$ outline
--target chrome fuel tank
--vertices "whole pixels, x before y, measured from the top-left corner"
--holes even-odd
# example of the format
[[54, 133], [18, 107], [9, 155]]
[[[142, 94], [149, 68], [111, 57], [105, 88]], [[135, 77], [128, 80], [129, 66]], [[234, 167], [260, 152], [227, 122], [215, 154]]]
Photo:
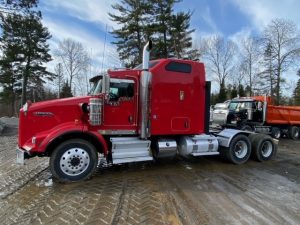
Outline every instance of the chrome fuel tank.
[[203, 134], [204, 135], [186, 136], [180, 138], [178, 149], [180, 155], [185, 156], [191, 155], [195, 156], [202, 155], [211, 155], [218, 154], [218, 150], [219, 144], [217, 138], [217, 137], [209, 135]]

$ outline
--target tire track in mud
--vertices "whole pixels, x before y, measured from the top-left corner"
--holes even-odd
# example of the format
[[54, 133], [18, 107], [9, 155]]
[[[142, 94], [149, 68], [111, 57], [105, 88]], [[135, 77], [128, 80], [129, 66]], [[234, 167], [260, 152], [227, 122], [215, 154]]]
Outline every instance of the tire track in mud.
[[5, 199], [7, 196], [12, 194], [27, 184], [28, 182], [36, 177], [44, 170], [48, 167], [48, 159], [36, 158], [26, 161], [25, 165], [17, 165], [16, 162], [16, 151], [15, 151], [17, 143], [17, 136], [4, 136], [0, 138], [0, 178], [1, 176], [0, 183], [0, 199]]
[[[263, 169], [250, 168], [246, 165], [240, 168], [231, 165], [225, 166], [229, 170], [221, 171], [216, 164], [209, 171], [200, 171], [195, 165], [190, 165], [192, 171], [188, 180], [195, 180], [195, 184], [202, 199], [206, 204], [212, 224], [228, 223], [259, 224], [296, 224], [300, 221], [299, 208], [297, 213], [297, 208], [300, 204], [300, 195], [299, 188], [296, 183], [290, 181], [286, 178]], [[288, 186], [285, 190], [279, 190], [277, 184], [281, 187]], [[293, 205], [293, 209], [286, 206], [287, 202]], [[235, 167], [235, 170], [229, 169]], [[261, 165], [259, 162], [255, 164]], [[285, 193], [289, 193], [287, 196]]]
[[167, 218], [171, 224], [181, 224], [185, 225], [194, 224], [210, 224], [208, 216], [206, 211], [201, 201], [194, 192], [195, 190], [191, 183], [181, 176], [164, 175], [159, 177], [162, 182], [161, 186], [164, 191], [162, 194], [164, 196], [163, 199], [165, 199], [164, 205]]
[[[48, 169], [38, 174], [37, 178], [33, 178], [19, 189], [13, 189], [11, 194], [0, 200], [0, 224], [105, 224], [162, 224], [166, 225], [171, 224], [251, 224], [297, 224], [300, 220], [300, 192], [299, 183], [293, 182], [286, 176], [280, 174], [288, 161], [289, 168], [299, 172], [297, 165], [300, 157], [291, 157], [295, 150], [280, 154], [280, 158], [266, 163], [249, 162], [244, 165], [237, 166], [222, 162], [217, 158], [206, 157], [189, 161], [181, 160], [153, 165], [143, 163], [98, 170], [93, 179], [83, 182], [68, 184], [53, 183], [51, 187], [46, 185], [51, 175]], [[9, 166], [11, 164], [5, 162], [0, 168], [0, 173], [4, 174], [6, 171], [3, 165]], [[3, 151], [4, 155], [11, 160], [14, 154]], [[11, 181], [18, 180], [18, 176], [11, 177]], [[24, 175], [24, 181], [29, 179]], [[296, 176], [292, 177], [299, 182]], [[32, 171], [27, 167], [27, 172]], [[4, 160], [3, 156], [0, 160]]]
[[21, 190], [17, 191], [14, 195], [8, 196], [0, 210], [0, 218], [3, 224], [164, 224], [161, 212], [162, 207], [157, 189], [157, 185], [153, 185], [153, 179], [149, 183], [148, 178], [144, 179], [139, 176], [127, 178], [126, 176], [118, 175], [113, 179], [111, 175], [103, 177], [95, 177], [92, 180], [80, 183], [63, 185], [54, 183], [52, 187], [38, 187], [35, 182], [32, 182]]

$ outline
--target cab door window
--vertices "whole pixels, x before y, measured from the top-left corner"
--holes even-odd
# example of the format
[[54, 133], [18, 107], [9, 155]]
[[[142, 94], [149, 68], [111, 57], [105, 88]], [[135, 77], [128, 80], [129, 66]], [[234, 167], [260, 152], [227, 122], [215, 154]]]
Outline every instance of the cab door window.
[[115, 80], [113, 78], [110, 84], [110, 89], [109, 93], [110, 101], [128, 100], [129, 99], [133, 98], [134, 94], [134, 81], [130, 80], [125, 80], [119, 81], [121, 80]]

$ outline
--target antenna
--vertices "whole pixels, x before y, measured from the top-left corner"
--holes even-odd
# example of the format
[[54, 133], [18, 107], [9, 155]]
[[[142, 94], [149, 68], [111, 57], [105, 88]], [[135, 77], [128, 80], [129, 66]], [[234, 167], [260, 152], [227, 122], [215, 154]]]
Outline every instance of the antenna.
[[103, 71], [104, 62], [105, 52], [106, 46], [107, 32], [108, 27], [106, 23], [105, 36], [105, 38], [103, 51], [103, 55], [102, 62], [101, 71]]

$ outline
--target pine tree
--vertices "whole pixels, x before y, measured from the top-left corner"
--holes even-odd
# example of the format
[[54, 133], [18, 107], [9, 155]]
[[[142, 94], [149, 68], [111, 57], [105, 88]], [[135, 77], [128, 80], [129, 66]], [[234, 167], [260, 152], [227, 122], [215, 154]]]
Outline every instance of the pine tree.
[[182, 0], [122, 0], [121, 2], [111, 6], [119, 13], [114, 14], [109, 13], [111, 20], [116, 22], [122, 26], [120, 29], [115, 29], [112, 33], [116, 39], [113, 44], [117, 45], [117, 49], [121, 60], [125, 62], [126, 67], [132, 67], [142, 62], [142, 54], [143, 46], [148, 39], [152, 39], [155, 47], [153, 48], [151, 56], [153, 58], [166, 58], [171, 57], [195, 59], [199, 58], [198, 50], [192, 50], [192, 41], [191, 34], [195, 31], [189, 28], [192, 13], [188, 12], [187, 13], [181, 12], [175, 13], [173, 12], [174, 4], [179, 2]]
[[61, 90], [60, 97], [61, 98], [73, 97], [71, 89], [68, 83], [68, 81], [64, 82], [64, 83]]
[[222, 85], [221, 84], [220, 91], [218, 97], [218, 102], [220, 103], [226, 101], [227, 99], [226, 87]]
[[155, 44], [155, 48], [152, 53], [153, 58], [168, 58], [170, 54], [171, 49], [170, 48], [171, 42], [170, 29], [170, 25], [174, 15], [173, 10], [174, 4], [180, 2], [177, 0], [154, 0], [152, 9], [154, 15], [154, 19], [149, 27], [152, 28], [152, 34], [154, 33], [153, 37], [152, 38]]
[[192, 39], [191, 34], [196, 30], [192, 29], [189, 29], [190, 25], [190, 21], [192, 14], [191, 12], [180, 12], [172, 16], [170, 23], [170, 33], [171, 37], [170, 41], [171, 43], [170, 47], [171, 51], [177, 59], [178, 58], [185, 58], [193, 60], [199, 57], [199, 54], [197, 54], [197, 50], [193, 49], [192, 48]]
[[238, 88], [238, 95], [241, 97], [245, 97], [246, 93], [245, 95], [245, 90], [243, 85], [241, 83]]
[[49, 47], [47, 41], [51, 36], [46, 28], [42, 25], [41, 18], [41, 12], [36, 9], [38, 1], [36, 0], [18, 0], [13, 1], [7, 1], [6, 6], [12, 9], [12, 13], [2, 13], [1, 18], [1, 27], [3, 32], [1, 39], [2, 44], [1, 48], [3, 55], [0, 62], [1, 70], [0, 75], [4, 77], [0, 80], [6, 80], [11, 81], [3, 85], [10, 87], [10, 91], [16, 92], [14, 88], [22, 83], [22, 90], [21, 103], [24, 104], [27, 98], [27, 89], [31, 90], [34, 89], [41, 88], [44, 82], [43, 78], [53, 79], [53, 74], [49, 73], [43, 65], [51, 60], [51, 57], [49, 53]]
[[263, 57], [264, 55], [263, 64], [264, 68], [265, 66], [265, 70], [259, 74], [260, 81], [258, 82], [260, 89], [262, 92], [262, 93], [270, 95], [272, 98], [273, 100], [274, 96], [274, 90], [276, 85], [276, 81], [274, 69], [274, 52], [273, 48], [275, 48], [270, 44], [272, 43], [267, 43], [265, 47]]
[[236, 97], [237, 97], [238, 93], [238, 91], [236, 85], [232, 85], [234, 86], [232, 87], [230, 95], [231, 95], [230, 98], [232, 99]]
[[147, 21], [150, 18], [146, 15], [149, 9], [149, 5], [148, 1], [136, 0], [122, 0], [121, 3], [117, 3], [111, 6], [119, 13], [115, 14], [109, 13], [111, 20], [116, 22], [122, 26], [121, 28], [113, 30], [111, 33], [113, 34], [116, 41], [112, 42], [113, 44], [117, 45], [117, 51], [118, 49], [120, 59], [125, 62], [125, 67], [134, 67], [142, 62], [142, 57], [143, 45], [146, 41], [145, 33], [144, 31], [146, 27]]
[[297, 74], [299, 77], [296, 88], [295, 89], [293, 94], [294, 102], [295, 105], [300, 106], [300, 68], [297, 73]]

